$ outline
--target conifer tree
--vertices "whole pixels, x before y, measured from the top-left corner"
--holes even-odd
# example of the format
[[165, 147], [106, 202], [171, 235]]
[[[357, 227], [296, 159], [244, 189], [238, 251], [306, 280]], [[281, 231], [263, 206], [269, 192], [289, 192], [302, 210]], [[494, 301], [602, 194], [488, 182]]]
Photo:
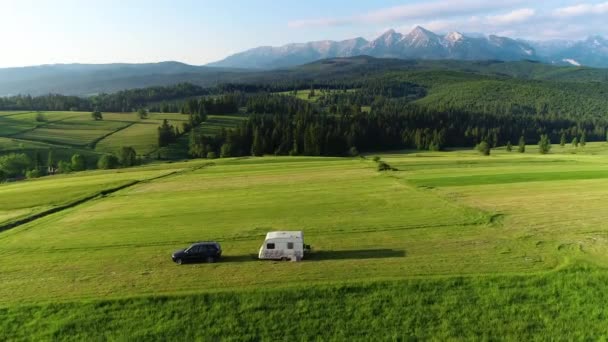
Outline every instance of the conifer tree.
[[521, 153], [525, 153], [526, 149], [526, 146], [525, 139], [522, 135], [519, 140], [518, 147], [518, 152]]
[[550, 153], [549, 152], [551, 148], [551, 143], [549, 138], [548, 135], [544, 134], [542, 135], [541, 135], [539, 143], [539, 153], [544, 154]]

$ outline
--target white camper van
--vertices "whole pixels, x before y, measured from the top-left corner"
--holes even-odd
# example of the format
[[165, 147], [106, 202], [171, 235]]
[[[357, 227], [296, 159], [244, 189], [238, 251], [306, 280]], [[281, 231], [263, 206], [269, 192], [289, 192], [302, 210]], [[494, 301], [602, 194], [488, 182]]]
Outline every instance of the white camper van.
[[278, 231], [276, 232], [271, 232], [267, 233], [265, 240], [259, 251], [259, 259], [285, 260], [298, 261], [302, 260], [304, 256], [304, 252], [305, 248], [302, 231]]

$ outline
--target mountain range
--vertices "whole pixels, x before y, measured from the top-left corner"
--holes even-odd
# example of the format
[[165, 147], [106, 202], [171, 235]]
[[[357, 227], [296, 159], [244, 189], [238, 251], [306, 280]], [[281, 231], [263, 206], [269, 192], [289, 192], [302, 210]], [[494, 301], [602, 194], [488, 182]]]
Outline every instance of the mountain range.
[[183, 82], [190, 82], [205, 86], [210, 86], [216, 83], [218, 79], [224, 80], [231, 79], [226, 76], [236, 75], [237, 70], [230, 70], [190, 65], [178, 62], [163, 62], [159, 63], [127, 64], [120, 63], [110, 64], [58, 64], [11, 68], [0, 68], [0, 96], [7, 96], [20, 94], [41, 95], [51, 93], [71, 95], [89, 95], [101, 93], [111, 93], [126, 89], [170, 85]]
[[259, 69], [269, 69], [289, 67], [312, 62], [320, 59], [366, 55], [380, 58], [425, 59], [439, 60], [444, 59], [469, 60], [498, 60], [507, 61], [534, 60], [559, 65], [568, 65], [600, 67], [608, 67], [608, 41], [600, 36], [589, 37], [587, 40], [575, 42], [569, 41], [528, 41], [492, 35], [486, 37], [471, 36], [456, 32], [440, 35], [419, 26], [405, 35], [391, 29], [372, 41], [361, 38], [357, 38], [341, 41], [332, 41], [328, 40], [305, 43], [290, 44], [279, 47], [264, 46], [245, 51], [207, 65], [214, 67]]

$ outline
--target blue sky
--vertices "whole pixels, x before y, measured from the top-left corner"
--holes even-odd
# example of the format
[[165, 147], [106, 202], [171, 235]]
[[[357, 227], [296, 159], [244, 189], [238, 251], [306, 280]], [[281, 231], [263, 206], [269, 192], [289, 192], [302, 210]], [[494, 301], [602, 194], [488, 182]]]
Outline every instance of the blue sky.
[[0, 0], [0, 29], [2, 33], [3, 47], [0, 53], [0, 67], [61, 63], [153, 62], [175, 60], [198, 65], [214, 61], [236, 52], [262, 45], [281, 45], [286, 43], [328, 39], [338, 40], [360, 36], [370, 39], [391, 28], [405, 33], [418, 24], [437, 32], [454, 31], [503, 35], [528, 39], [581, 39], [593, 34], [608, 35], [608, 0], [597, 1], [461, 0], [400, 1], [394, 0], [356, 1], [335, 0], [278, 1], [264, 0], [225, 0], [221, 1], [201, 0], [103, 0]]

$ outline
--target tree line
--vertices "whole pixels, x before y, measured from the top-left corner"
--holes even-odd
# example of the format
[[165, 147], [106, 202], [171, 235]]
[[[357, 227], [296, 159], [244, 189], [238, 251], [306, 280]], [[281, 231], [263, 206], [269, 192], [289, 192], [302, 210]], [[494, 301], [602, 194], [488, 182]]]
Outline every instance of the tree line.
[[371, 151], [410, 148], [422, 150], [438, 150], [448, 147], [472, 147], [484, 142], [491, 148], [522, 139], [524, 144], [538, 142], [539, 136], [544, 135], [555, 141], [562, 139], [606, 140], [608, 122], [599, 119], [578, 121], [539, 115], [500, 115], [470, 112], [463, 110], [438, 110], [414, 104], [406, 99], [382, 99], [374, 102], [370, 113], [363, 112], [360, 105], [354, 104], [346, 105], [341, 102], [329, 104], [328, 108], [289, 96], [259, 94], [248, 98], [247, 103], [249, 119], [233, 130], [224, 130], [214, 137], [208, 137], [196, 132], [190, 132], [189, 151], [193, 157], [205, 157], [210, 153], [220, 157], [270, 154], [281, 155], [348, 155], [354, 151]]
[[90, 160], [91, 156], [86, 156], [80, 153], [75, 153], [67, 160], [56, 158], [53, 150], [43, 151], [35, 151], [31, 156], [24, 153], [12, 153], [0, 156], [0, 183], [12, 180], [17, 180], [25, 178], [38, 178], [43, 176], [68, 173], [82, 171], [96, 167], [99, 169], [114, 169], [124, 167], [130, 167], [142, 164], [143, 160], [137, 156], [135, 149], [131, 147], [123, 147], [118, 150], [116, 154], [105, 154], [94, 160]]

